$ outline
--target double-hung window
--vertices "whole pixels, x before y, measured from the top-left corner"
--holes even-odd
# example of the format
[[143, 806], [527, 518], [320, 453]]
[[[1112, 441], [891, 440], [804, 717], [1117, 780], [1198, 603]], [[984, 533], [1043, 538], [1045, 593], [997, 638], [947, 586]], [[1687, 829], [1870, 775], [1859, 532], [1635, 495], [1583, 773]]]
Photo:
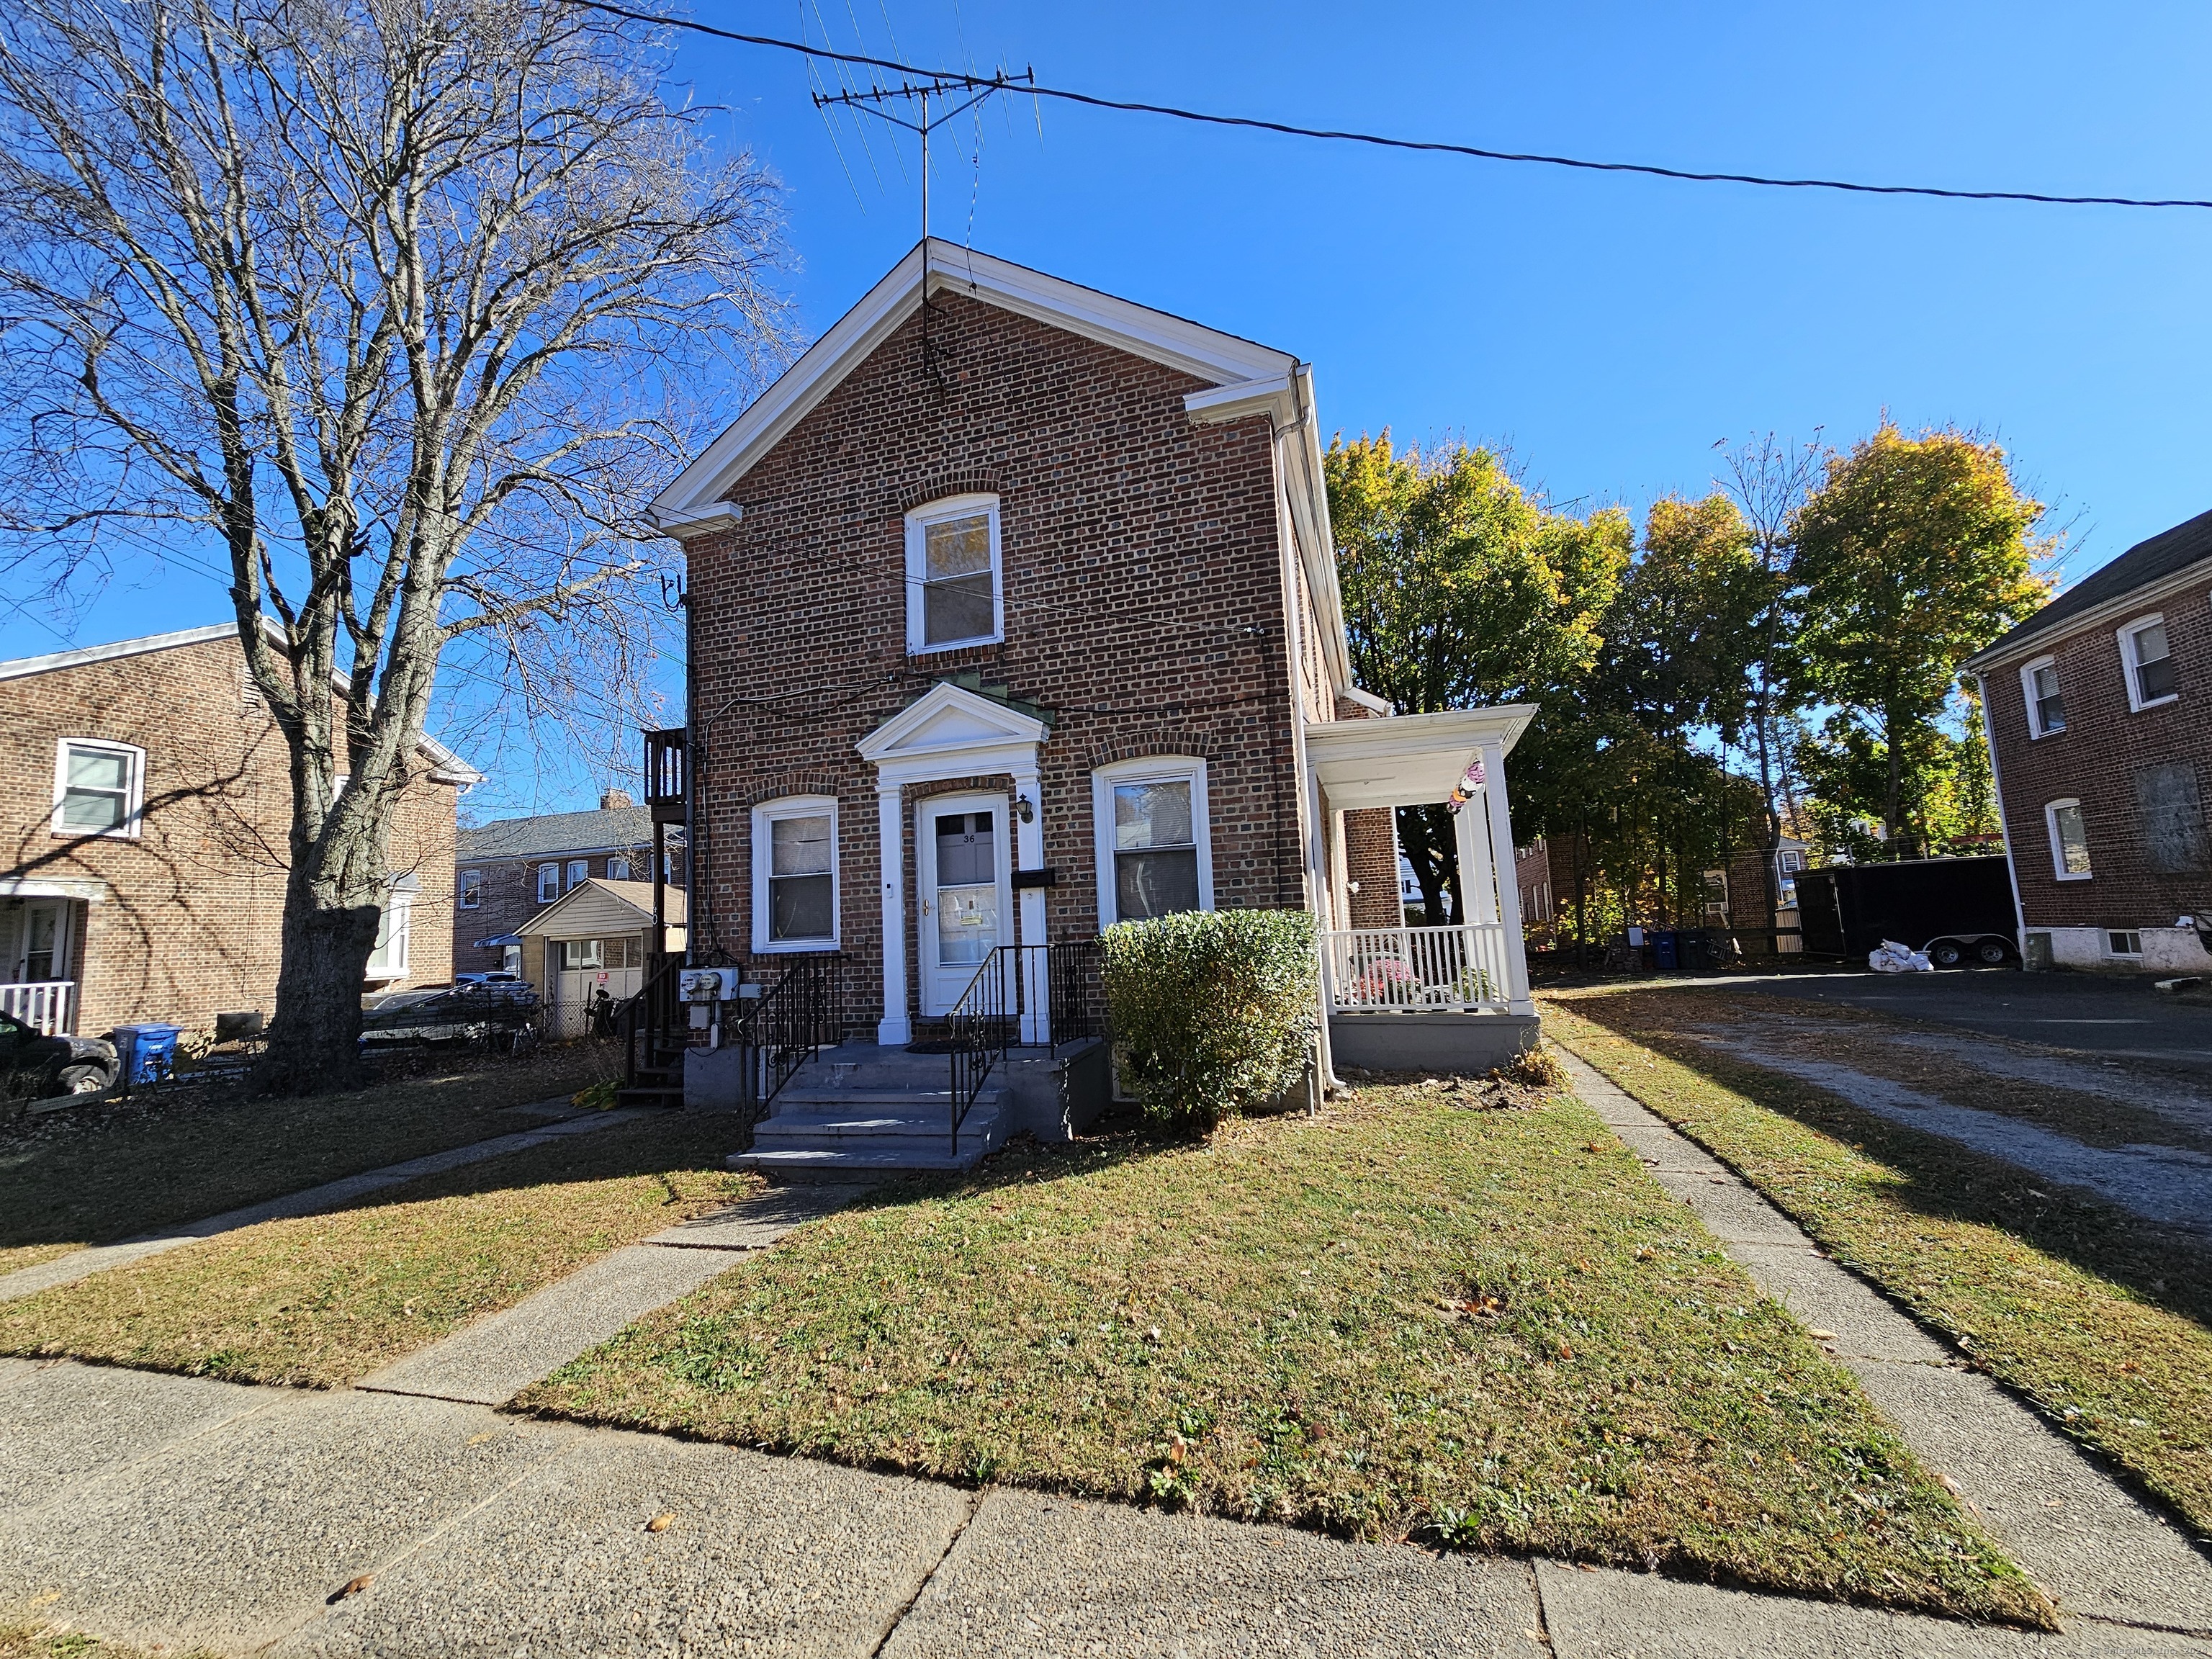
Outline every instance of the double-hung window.
[[556, 863], [545, 863], [538, 866], [536, 896], [538, 903], [549, 904], [560, 896], [560, 866]]
[[411, 907], [420, 884], [414, 876], [393, 878], [380, 910], [378, 934], [366, 967], [365, 978], [387, 981], [404, 976], [407, 972], [411, 920]]
[[138, 835], [141, 813], [144, 750], [135, 746], [90, 739], [64, 739], [58, 742], [52, 826], [53, 834], [74, 837], [93, 836], [134, 838]]
[[1100, 920], [1102, 927], [1120, 921], [1146, 920], [1181, 911], [1211, 910], [1213, 905], [1205, 763], [1196, 758], [1156, 757], [1103, 767], [1093, 774], [1094, 821], [1097, 825]]
[[480, 869], [463, 869], [459, 874], [458, 906], [463, 908], [480, 908], [483, 886], [483, 873]]
[[2168, 641], [2166, 626], [2160, 615], [2136, 619], [2120, 630], [2119, 641], [2131, 709], [2139, 710], [2172, 700], [2178, 696], [2178, 678]]
[[2029, 730], [2032, 738], [2040, 738], [2061, 732], [2066, 729], [2065, 710], [2054, 659], [2046, 657], [2026, 665], [2021, 672]]
[[626, 881], [631, 879], [631, 868], [629, 861], [626, 857], [617, 856], [610, 857], [607, 862], [607, 879]]
[[908, 651], [921, 653], [993, 642], [1003, 638], [1003, 593], [999, 498], [992, 495], [968, 495], [933, 502], [908, 513], [905, 521]]
[[2056, 878], [2062, 880], [2089, 879], [2093, 874], [2082, 810], [2079, 799], [2069, 799], [2051, 802], [2046, 807], [2046, 818]]
[[566, 878], [565, 886], [571, 890], [589, 878], [589, 860], [580, 859], [568, 861], [566, 867]]
[[838, 942], [839, 903], [836, 849], [836, 806], [830, 797], [791, 797], [754, 808], [752, 905], [754, 949], [764, 951], [833, 949]]

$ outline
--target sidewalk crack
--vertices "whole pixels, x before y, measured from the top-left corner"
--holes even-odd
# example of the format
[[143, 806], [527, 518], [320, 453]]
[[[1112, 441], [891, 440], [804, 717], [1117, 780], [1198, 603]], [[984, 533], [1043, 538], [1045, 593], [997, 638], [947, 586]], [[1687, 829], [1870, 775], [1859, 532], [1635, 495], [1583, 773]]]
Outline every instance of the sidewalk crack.
[[968, 1493], [966, 1506], [943, 1550], [909, 1596], [892, 1614], [877, 1642], [870, 1650], [870, 1659], [879, 1659], [886, 1647], [953, 1553], [988, 1496], [988, 1490]]

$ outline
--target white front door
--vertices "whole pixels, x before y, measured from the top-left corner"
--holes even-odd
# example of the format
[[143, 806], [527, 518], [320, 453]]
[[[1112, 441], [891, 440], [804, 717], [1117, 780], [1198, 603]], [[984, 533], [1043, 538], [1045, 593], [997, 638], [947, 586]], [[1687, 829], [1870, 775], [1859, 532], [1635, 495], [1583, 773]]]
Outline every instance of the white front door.
[[1001, 794], [933, 797], [920, 804], [917, 823], [921, 1005], [924, 1016], [942, 1017], [950, 1013], [996, 946], [1013, 944], [1008, 800]]

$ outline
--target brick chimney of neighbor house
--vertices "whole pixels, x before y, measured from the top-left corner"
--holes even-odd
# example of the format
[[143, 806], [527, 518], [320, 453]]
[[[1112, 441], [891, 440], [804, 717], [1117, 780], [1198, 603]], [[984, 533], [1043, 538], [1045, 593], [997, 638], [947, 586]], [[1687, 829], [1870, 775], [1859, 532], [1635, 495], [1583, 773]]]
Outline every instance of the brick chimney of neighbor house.
[[600, 810], [605, 811], [635, 806], [635, 803], [631, 794], [625, 790], [611, 788], [603, 793], [600, 801]]

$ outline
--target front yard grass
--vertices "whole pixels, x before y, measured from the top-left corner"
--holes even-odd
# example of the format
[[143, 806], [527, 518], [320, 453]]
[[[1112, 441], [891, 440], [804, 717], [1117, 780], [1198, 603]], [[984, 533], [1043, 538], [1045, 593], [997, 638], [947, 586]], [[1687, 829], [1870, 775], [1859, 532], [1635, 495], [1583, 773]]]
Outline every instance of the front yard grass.
[[[1684, 1027], [1723, 1024], [1736, 1012], [1727, 999], [1663, 990], [1564, 993], [1547, 998], [1547, 1030], [1640, 1101], [1740, 1171], [1831, 1251], [1957, 1343], [1974, 1363], [2033, 1401], [2055, 1425], [2112, 1458], [2178, 1512], [2201, 1537], [2212, 1538], [2212, 1249], [1934, 1134], [1893, 1124], [1802, 1080], [1762, 1069], [1672, 1033]], [[1857, 1015], [1835, 1025], [1878, 1044], [1881, 1023]], [[1814, 1020], [1818, 1012], [1793, 1005], [1793, 1019]]]
[[609, 1073], [618, 1062], [594, 1044], [547, 1048], [516, 1060], [472, 1054], [437, 1075], [397, 1079], [343, 1093], [292, 1099], [252, 1099], [211, 1084], [21, 1120], [0, 1131], [0, 1273], [165, 1225], [187, 1222], [374, 1168], [536, 1125], [507, 1109], [571, 1093]]
[[514, 1407], [974, 1482], [996, 1481], [1439, 1544], [1658, 1567], [1747, 1584], [2045, 1625], [2050, 1607], [1885, 1424], [1850, 1378], [1740, 1273], [1583, 1105], [1560, 1095], [1530, 1110], [1473, 1110], [1474, 1089], [1370, 1085], [1319, 1116], [1231, 1123], [1204, 1142], [1153, 1146], [1129, 1137], [1008, 1150], [973, 1177], [916, 1180], [791, 1237], [525, 1391]]
[[325, 1387], [343, 1385], [516, 1302], [615, 1249], [743, 1196], [758, 1182], [723, 1168], [733, 1136], [731, 1119], [673, 1114], [557, 1140], [391, 1189], [345, 1211], [262, 1224], [0, 1305], [0, 1353], [66, 1357], [252, 1382]]

